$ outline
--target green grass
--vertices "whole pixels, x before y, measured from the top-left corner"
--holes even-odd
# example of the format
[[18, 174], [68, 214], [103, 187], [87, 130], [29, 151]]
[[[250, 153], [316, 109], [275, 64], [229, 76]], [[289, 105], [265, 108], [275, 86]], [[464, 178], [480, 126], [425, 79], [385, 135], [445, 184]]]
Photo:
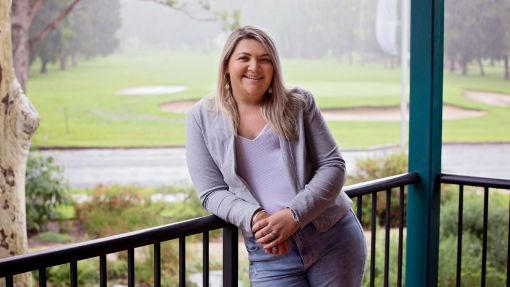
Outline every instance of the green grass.
[[69, 243], [73, 241], [72, 237], [70, 235], [53, 232], [43, 232], [38, 234], [33, 238], [36, 240], [40, 242], [55, 243]]
[[[63, 72], [52, 66], [46, 75], [39, 74], [34, 64], [28, 88], [28, 95], [41, 116], [41, 124], [33, 140], [35, 147], [96, 147], [179, 146], [184, 144], [185, 134], [185, 115], [163, 112], [158, 107], [160, 103], [181, 99], [197, 99], [209, 94], [215, 87], [218, 53], [207, 54], [192, 52], [133, 52], [80, 62], [79, 67], [72, 67]], [[356, 66], [337, 63], [334, 59], [327, 58], [319, 60], [283, 60], [283, 67], [285, 78], [290, 86], [301, 86], [313, 92], [320, 107], [387, 106], [400, 104], [400, 75], [398, 69], [390, 69], [377, 65]], [[487, 67], [485, 77], [452, 75], [445, 71], [444, 90], [444, 102], [458, 106], [486, 110], [486, 115], [480, 118], [444, 121], [443, 140], [449, 142], [497, 142], [510, 141], [510, 114], [507, 108], [487, 106], [461, 97], [463, 90], [478, 90], [510, 93], [510, 82], [502, 80], [502, 67]], [[345, 148], [360, 148], [399, 143], [399, 122], [364, 122], [330, 121], [329, 126], [340, 145]], [[114, 94], [121, 89], [145, 85], [185, 85], [189, 88], [183, 93], [161, 95], [123, 96]], [[472, 74], [477, 73], [476, 67], [469, 67]]]

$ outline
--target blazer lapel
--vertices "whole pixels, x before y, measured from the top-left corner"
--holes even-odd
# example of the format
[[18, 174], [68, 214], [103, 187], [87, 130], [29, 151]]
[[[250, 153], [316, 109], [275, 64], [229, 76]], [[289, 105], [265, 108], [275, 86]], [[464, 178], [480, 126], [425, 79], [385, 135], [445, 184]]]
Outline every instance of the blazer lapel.
[[229, 122], [227, 121], [226, 117], [223, 117], [225, 123], [224, 127], [225, 145], [225, 158], [229, 164], [225, 165], [228, 166], [227, 175], [223, 175], [229, 177], [239, 188], [238, 196], [239, 196], [246, 201], [255, 204], [259, 204], [257, 200], [253, 196], [244, 180], [238, 175], [236, 171], [237, 161], [235, 145], [235, 136]]

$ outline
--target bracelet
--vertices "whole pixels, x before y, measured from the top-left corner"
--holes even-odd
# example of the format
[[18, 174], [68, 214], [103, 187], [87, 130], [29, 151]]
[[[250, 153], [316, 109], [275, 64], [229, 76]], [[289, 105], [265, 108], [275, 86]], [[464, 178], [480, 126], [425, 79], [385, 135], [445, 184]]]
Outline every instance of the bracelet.
[[301, 223], [299, 219], [297, 214], [296, 213], [292, 208], [288, 207], [287, 207], [290, 211], [293, 218], [297, 225], [301, 227]]
[[265, 212], [265, 210], [260, 208], [260, 209], [257, 210], [253, 216], [251, 221], [252, 225], [254, 225], [252, 224], [256, 221], [257, 217], [262, 213], [260, 212]]

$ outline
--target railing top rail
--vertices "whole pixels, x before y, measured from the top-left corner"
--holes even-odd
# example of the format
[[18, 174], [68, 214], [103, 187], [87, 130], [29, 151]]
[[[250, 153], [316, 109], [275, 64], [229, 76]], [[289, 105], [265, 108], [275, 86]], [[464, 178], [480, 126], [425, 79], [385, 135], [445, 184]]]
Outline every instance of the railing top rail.
[[354, 197], [372, 193], [372, 192], [376, 192], [410, 184], [418, 183], [420, 180], [419, 174], [415, 172], [411, 172], [383, 178], [347, 186], [343, 189], [350, 197]]
[[49, 267], [66, 263], [76, 260], [81, 260], [96, 257], [107, 253], [107, 254], [174, 239], [185, 236], [196, 234], [225, 227], [228, 223], [213, 215], [193, 219], [151, 228], [116, 235], [84, 242], [71, 244], [61, 247], [0, 259], [0, 278], [4, 277], [11, 274], [17, 274], [34, 270], [44, 267]]
[[505, 189], [510, 189], [510, 179], [502, 179], [483, 177], [468, 176], [462, 175], [448, 174], [440, 173], [440, 182], [443, 183], [465, 185], [483, 187]]

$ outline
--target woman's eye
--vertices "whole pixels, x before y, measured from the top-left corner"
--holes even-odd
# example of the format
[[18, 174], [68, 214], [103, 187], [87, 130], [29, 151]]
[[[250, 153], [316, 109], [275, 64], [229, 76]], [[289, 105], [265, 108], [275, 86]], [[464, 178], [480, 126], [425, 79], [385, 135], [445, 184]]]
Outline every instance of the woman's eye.
[[262, 61], [262, 63], [271, 63], [270, 59], [266, 58], [264, 58], [260, 61]]
[[248, 57], [244, 56], [237, 58], [242, 61], [247, 61], [248, 59]]

